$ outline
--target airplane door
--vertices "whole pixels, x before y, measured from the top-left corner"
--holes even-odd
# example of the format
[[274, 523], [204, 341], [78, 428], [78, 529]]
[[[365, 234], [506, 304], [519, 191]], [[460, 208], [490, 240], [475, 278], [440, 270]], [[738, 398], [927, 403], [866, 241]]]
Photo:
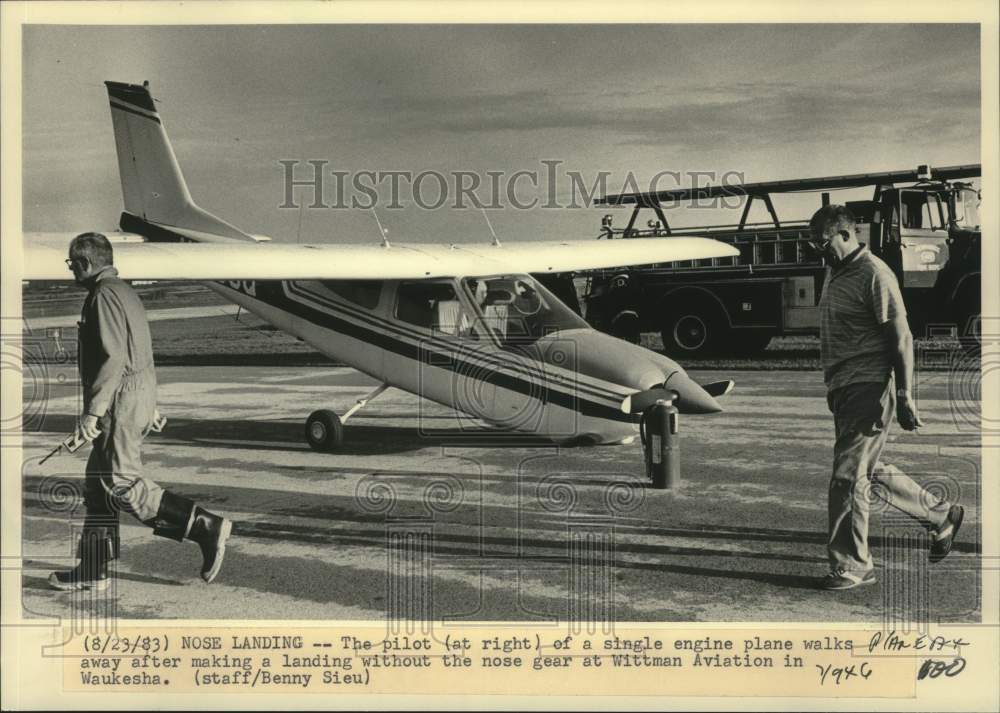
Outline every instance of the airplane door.
[[537, 360], [521, 355], [517, 348], [503, 350], [502, 362], [492, 377], [496, 384], [493, 406], [493, 422], [505, 429], [532, 432], [544, 430], [545, 406], [549, 399], [549, 379]]
[[460, 299], [453, 280], [400, 281], [396, 289], [393, 318], [396, 328], [395, 347], [385, 351], [385, 372], [387, 381], [430, 400], [447, 405], [468, 416], [492, 420], [496, 389], [497, 363], [495, 349], [489, 340], [481, 338], [474, 330], [467, 305]]

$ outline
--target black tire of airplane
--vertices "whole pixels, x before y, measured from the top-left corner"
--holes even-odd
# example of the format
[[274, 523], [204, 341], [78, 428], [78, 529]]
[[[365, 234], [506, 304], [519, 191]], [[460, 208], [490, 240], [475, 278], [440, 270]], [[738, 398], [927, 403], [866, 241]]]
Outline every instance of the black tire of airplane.
[[336, 451], [343, 443], [344, 437], [344, 428], [339, 416], [331, 410], [322, 409], [313, 412], [306, 421], [305, 428], [305, 437], [311, 448], [316, 451], [328, 453]]
[[728, 336], [732, 333], [722, 309], [717, 305], [706, 299], [697, 299], [685, 294], [681, 304], [674, 305], [666, 315], [662, 324], [661, 334], [665, 352], [669, 355], [677, 357], [705, 356], [714, 354], [725, 348]]

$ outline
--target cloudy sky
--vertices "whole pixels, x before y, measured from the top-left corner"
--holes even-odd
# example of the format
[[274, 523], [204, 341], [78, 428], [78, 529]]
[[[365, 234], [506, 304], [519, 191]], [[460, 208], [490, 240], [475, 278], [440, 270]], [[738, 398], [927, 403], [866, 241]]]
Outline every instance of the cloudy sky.
[[[251, 232], [268, 234], [279, 240], [354, 242], [378, 239], [371, 213], [360, 209], [281, 209], [285, 186], [280, 160], [326, 160], [335, 171], [471, 171], [485, 179], [490, 172], [544, 171], [543, 160], [561, 162], [555, 182], [556, 202], [566, 203], [572, 191], [565, 171], [578, 171], [590, 185], [602, 170], [610, 173], [609, 190], [614, 193], [631, 171], [642, 186], [660, 171], [735, 171], [754, 181], [980, 162], [979, 32], [974, 25], [642, 25], [491, 26], [25, 27], [23, 119], [24, 221], [25, 230], [115, 229], [122, 204], [104, 79], [138, 83], [148, 79], [192, 192], [199, 204]], [[380, 189], [379, 216], [397, 241], [482, 241], [490, 234], [479, 211], [469, 208], [420, 209], [404, 189], [401, 209], [389, 209], [388, 183]], [[502, 239], [591, 237], [598, 232], [601, 208], [516, 209], [509, 205], [489, 215]], [[819, 196], [778, 201], [779, 212], [790, 218], [805, 217]], [[537, 192], [521, 179], [517, 199], [547, 201], [545, 173]], [[678, 225], [711, 222], [704, 214], [677, 214]], [[424, 202], [435, 202], [438, 183], [427, 182]], [[327, 203], [336, 200], [331, 179]]]

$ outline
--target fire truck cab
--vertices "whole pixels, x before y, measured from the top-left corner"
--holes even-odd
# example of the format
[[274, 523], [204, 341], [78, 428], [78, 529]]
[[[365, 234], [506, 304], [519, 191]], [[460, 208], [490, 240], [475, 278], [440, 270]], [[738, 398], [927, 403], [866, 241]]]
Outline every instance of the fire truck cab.
[[[682, 262], [588, 273], [581, 286], [586, 319], [596, 328], [636, 342], [641, 332], [660, 332], [666, 352], [679, 356], [715, 354], [744, 355], [762, 350], [773, 336], [818, 333], [818, 303], [827, 265], [812, 247], [807, 218], [780, 222], [771, 198], [771, 194], [875, 186], [871, 199], [845, 203], [858, 219], [859, 239], [890, 266], [899, 279], [914, 336], [957, 335], [966, 347], [978, 345], [981, 262], [979, 212], [980, 193], [972, 184], [956, 180], [980, 175], [979, 164], [932, 169], [922, 165], [917, 170], [666, 191], [653, 194], [625, 194], [600, 198], [598, 205], [635, 204], [627, 228], [615, 229], [610, 215], [603, 218], [600, 239], [700, 235], [727, 242], [740, 249], [739, 257]], [[742, 218], [738, 224], [671, 229], [663, 204], [722, 196], [745, 196]], [[757, 199], [764, 203], [772, 219], [770, 223], [747, 223], [750, 206]], [[635, 228], [639, 211], [646, 209], [657, 215], [644, 230]], [[821, 204], [829, 203], [829, 193], [822, 193]]]

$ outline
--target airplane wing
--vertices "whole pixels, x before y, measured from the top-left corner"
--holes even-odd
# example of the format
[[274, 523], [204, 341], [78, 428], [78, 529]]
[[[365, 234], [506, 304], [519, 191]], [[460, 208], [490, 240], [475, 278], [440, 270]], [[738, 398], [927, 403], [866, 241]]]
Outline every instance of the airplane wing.
[[[738, 255], [736, 248], [708, 238], [688, 237], [646, 239], [513, 242], [500, 246], [477, 244], [410, 244], [387, 247], [370, 244], [286, 244], [274, 242], [200, 243], [144, 242], [141, 236], [111, 235], [117, 269], [123, 279], [188, 280], [417, 279], [511, 273], [552, 273], [710, 258], [724, 258]], [[58, 280], [71, 278], [65, 263], [69, 235], [25, 234], [23, 280]]]

